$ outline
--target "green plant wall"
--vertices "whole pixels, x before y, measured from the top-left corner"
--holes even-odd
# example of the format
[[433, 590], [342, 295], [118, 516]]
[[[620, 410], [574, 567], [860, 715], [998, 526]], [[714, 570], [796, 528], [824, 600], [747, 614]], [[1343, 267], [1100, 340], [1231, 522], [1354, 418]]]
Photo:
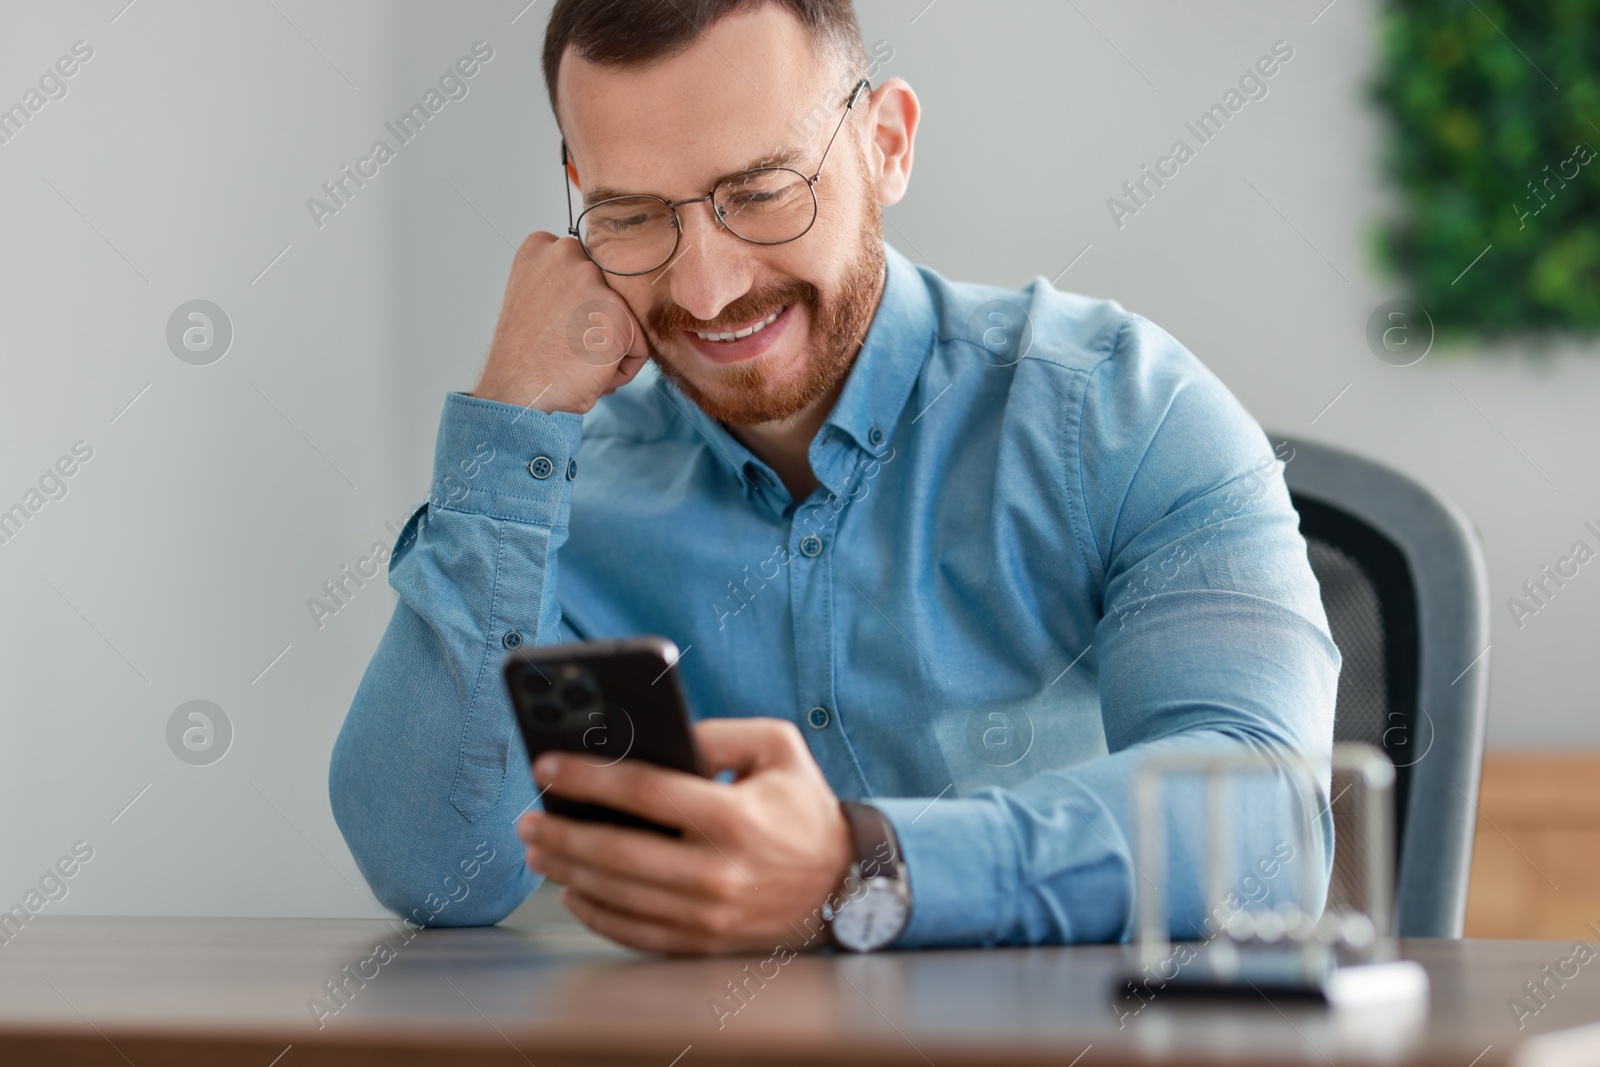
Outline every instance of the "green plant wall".
[[1600, 126], [1600, 0], [1387, 0], [1382, 21], [1382, 50], [1374, 95], [1391, 120], [1384, 167], [1401, 194], [1404, 212], [1381, 228], [1377, 248], [1382, 262], [1405, 279], [1443, 337], [1493, 337], [1514, 333], [1600, 333]]

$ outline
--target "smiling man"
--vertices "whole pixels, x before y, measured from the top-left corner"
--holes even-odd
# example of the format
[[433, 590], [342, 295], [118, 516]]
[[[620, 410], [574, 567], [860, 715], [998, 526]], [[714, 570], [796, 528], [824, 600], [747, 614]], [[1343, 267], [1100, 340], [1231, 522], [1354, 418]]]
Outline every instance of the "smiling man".
[[[1276, 457], [1262, 432], [1218, 381], [1170, 335], [1115, 303], [1056, 292], [1041, 278], [1019, 291], [949, 281], [884, 244], [881, 212], [907, 191], [921, 106], [900, 78], [872, 87], [849, 0], [557, 0], [548, 25], [543, 64], [575, 204], [571, 234], [533, 233], [515, 255], [492, 348], [475, 390], [447, 396], [437, 439], [434, 492], [403, 531], [389, 570], [400, 600], [333, 751], [333, 812], [379, 901], [420, 923], [495, 923], [549, 875], [578, 920], [620, 943], [652, 952], [713, 952], [1119, 940], [1130, 935], [1137, 891], [1131, 782], [1149, 756], [1223, 752], [1320, 765], [1325, 796], [1338, 661]], [[541, 760], [531, 777], [499, 674], [507, 648], [643, 633], [672, 637], [704, 756], [731, 781], [713, 782], [631, 761]], [[1236, 786], [1228, 884], [1286, 848], [1325, 885], [1333, 826], [1321, 797], [1309, 811], [1282, 773]], [[1204, 837], [1191, 792], [1168, 801], [1167, 918], [1174, 934], [1196, 936], [1217, 922], [1197, 860]], [[613, 806], [682, 830], [681, 839], [542, 812], [539, 790]], [[484, 842], [527, 863], [483, 865], [469, 888], [459, 876]], [[1293, 877], [1275, 880], [1272, 900], [1295, 900]]]

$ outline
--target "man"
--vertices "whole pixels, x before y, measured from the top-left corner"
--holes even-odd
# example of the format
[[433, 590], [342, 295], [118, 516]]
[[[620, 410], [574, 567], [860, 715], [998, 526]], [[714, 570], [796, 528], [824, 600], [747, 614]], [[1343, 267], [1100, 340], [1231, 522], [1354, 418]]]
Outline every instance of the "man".
[[[543, 63], [571, 183], [583, 196], [573, 235], [531, 234], [515, 257], [491, 351], [474, 393], [447, 396], [438, 436], [434, 493], [403, 531], [389, 570], [401, 600], [361, 685], [332, 757], [334, 814], [379, 901], [421, 923], [496, 923], [548, 875], [577, 919], [624, 946], [671, 953], [1016, 943], [1117, 940], [1130, 935], [1139, 883], [1132, 780], [1148, 757], [1222, 752], [1319, 765], [1325, 795], [1338, 662], [1277, 459], [1261, 431], [1213, 375], [1169, 335], [1114, 303], [1058, 293], [1041, 279], [1019, 292], [949, 282], [883, 244], [880, 211], [906, 193], [921, 106], [900, 78], [872, 88], [849, 0], [557, 0], [549, 20]], [[703, 754], [730, 782], [699, 779], [628, 759], [604, 768], [573, 757], [528, 769], [499, 675], [507, 648], [646, 633], [674, 639]], [[1282, 774], [1239, 781], [1231, 808], [1230, 884], [1289, 852], [1325, 885], [1332, 831], [1323, 796], [1305, 797]], [[1191, 787], [1168, 794], [1167, 918], [1175, 934], [1214, 932], [1221, 915], [1201, 884], [1202, 820]], [[682, 830], [682, 838], [555, 817], [535, 803], [542, 790], [617, 807]], [[1278, 876], [1268, 899], [1321, 908]]]

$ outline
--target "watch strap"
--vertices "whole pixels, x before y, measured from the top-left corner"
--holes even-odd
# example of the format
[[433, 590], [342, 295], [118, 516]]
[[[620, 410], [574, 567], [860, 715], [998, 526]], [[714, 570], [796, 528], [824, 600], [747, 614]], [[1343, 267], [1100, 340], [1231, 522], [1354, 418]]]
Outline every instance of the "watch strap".
[[902, 863], [893, 826], [880, 810], [871, 805], [849, 800], [840, 803], [851, 830], [854, 845], [855, 869], [859, 877], [897, 879], [902, 878]]

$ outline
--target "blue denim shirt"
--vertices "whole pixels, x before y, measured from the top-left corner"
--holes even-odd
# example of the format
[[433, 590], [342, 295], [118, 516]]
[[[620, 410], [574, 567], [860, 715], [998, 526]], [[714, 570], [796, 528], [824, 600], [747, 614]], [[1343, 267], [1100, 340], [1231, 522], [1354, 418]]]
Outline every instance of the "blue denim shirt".
[[[1040, 277], [1021, 291], [950, 282], [886, 246], [886, 288], [855, 366], [808, 454], [820, 487], [794, 501], [775, 472], [652, 369], [580, 418], [450, 393], [438, 431], [433, 492], [400, 533], [388, 577], [400, 599], [336, 742], [330, 774], [332, 809], [362, 872], [385, 906], [442, 925], [493, 924], [516, 907], [539, 881], [522, 863], [514, 823], [536, 794], [499, 672], [509, 646], [654, 633], [674, 640], [694, 716], [772, 716], [795, 722], [838, 796], [872, 800], [892, 821], [908, 868], [914, 907], [900, 946], [1121, 940], [1131, 934], [1139, 884], [1131, 783], [1146, 756], [1209, 749], [1304, 757], [1323, 769], [1313, 799], [1324, 807], [1339, 661], [1281, 473], [1283, 459], [1225, 387], [1172, 336], [1114, 302], [1058, 292]], [[1263, 776], [1235, 789], [1227, 879], [1243, 899], [1297, 899], [1290, 877], [1248, 892], [1289, 848], [1325, 886], [1333, 834], [1327, 811], [1302, 811], [1285, 779]], [[1205, 837], [1194, 789], [1169, 795], [1166, 911], [1174, 933], [1197, 931], [1208, 910], [1199, 863]], [[458, 866], [486, 842], [514, 862], [484, 865], [466, 897], [441, 910]]]

